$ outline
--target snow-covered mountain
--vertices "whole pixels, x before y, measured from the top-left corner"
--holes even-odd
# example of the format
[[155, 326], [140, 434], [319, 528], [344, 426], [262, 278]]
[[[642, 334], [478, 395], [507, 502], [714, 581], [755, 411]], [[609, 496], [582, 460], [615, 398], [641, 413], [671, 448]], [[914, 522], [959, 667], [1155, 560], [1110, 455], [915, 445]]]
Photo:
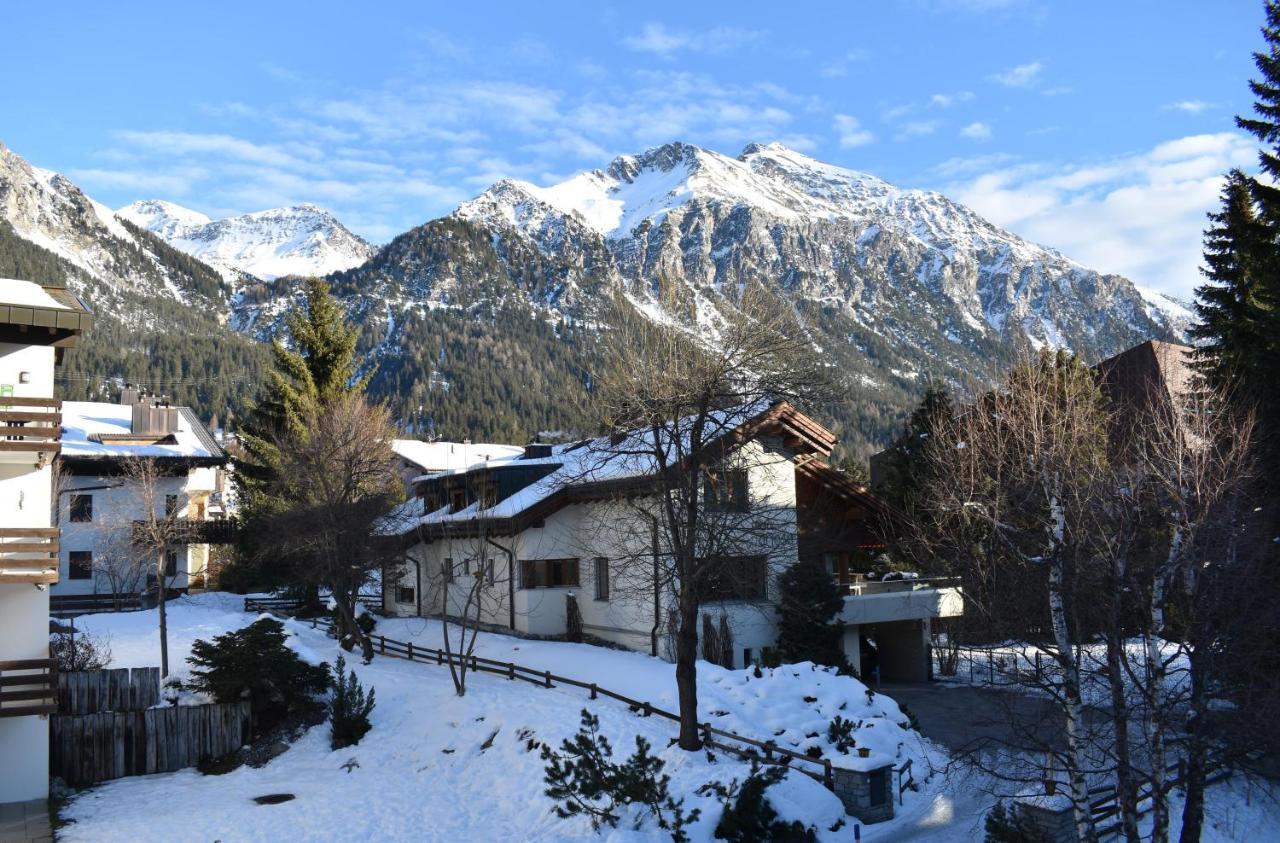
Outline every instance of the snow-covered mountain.
[[[514, 180], [502, 181], [455, 211], [457, 217], [526, 241], [548, 256], [580, 249], [584, 241], [600, 241], [612, 256], [615, 269], [642, 297], [654, 299], [660, 281], [682, 280], [697, 298], [699, 288], [722, 290], [753, 279], [768, 279], [789, 293], [911, 343], [935, 332], [947, 343], [965, 345], [983, 338], [1067, 347], [1092, 356], [1123, 337], [1184, 331], [1185, 323], [1176, 301], [1140, 290], [1123, 277], [1099, 274], [1057, 252], [1000, 229], [969, 209], [935, 192], [901, 189], [871, 175], [829, 165], [777, 144], [750, 145], [736, 158], [677, 142], [613, 161], [606, 169], [590, 171], [548, 188]], [[916, 336], [899, 332], [904, 325], [917, 326]]]
[[303, 204], [213, 220], [201, 213], [163, 200], [141, 200], [117, 210], [119, 216], [155, 233], [177, 248], [220, 270], [230, 279], [238, 271], [267, 281], [285, 275], [323, 275], [360, 265], [373, 254], [374, 248], [350, 231], [329, 212], [315, 205]]

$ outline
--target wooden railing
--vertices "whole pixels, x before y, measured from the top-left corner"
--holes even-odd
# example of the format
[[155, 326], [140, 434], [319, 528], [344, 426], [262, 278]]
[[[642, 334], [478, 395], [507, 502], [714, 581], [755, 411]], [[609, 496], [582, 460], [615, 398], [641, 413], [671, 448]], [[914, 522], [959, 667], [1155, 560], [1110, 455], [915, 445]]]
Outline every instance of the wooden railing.
[[0, 527], [0, 583], [54, 583], [58, 581], [59, 528], [54, 527]]
[[9, 717], [50, 714], [57, 711], [57, 662], [51, 658], [39, 659], [0, 661], [0, 717]]
[[[176, 522], [176, 528], [170, 541], [175, 544], [230, 544], [235, 542], [239, 524], [231, 519], [194, 520], [190, 519], [181, 519]], [[147, 522], [135, 520], [134, 529], [144, 528]]]
[[5, 396], [0, 398], [0, 453], [51, 454], [60, 451], [61, 425], [61, 399]]

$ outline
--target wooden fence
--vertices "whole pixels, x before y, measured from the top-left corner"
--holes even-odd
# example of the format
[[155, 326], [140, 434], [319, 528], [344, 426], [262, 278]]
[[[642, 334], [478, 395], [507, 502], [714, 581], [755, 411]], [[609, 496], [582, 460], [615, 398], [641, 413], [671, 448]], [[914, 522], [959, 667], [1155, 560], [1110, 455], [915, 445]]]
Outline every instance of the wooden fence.
[[[467, 670], [497, 675], [512, 681], [524, 681], [539, 687], [552, 688], [561, 685], [576, 687], [587, 691], [591, 700], [606, 697], [627, 705], [632, 711], [645, 717], [657, 716], [679, 723], [679, 716], [645, 701], [634, 699], [598, 685], [513, 663], [493, 660], [473, 655], [468, 656], [373, 635], [372, 641], [377, 653], [415, 662], [443, 666], [465, 666]], [[830, 790], [834, 787], [833, 765], [829, 758], [817, 758], [782, 747], [771, 741], [761, 741], [714, 727], [707, 722], [699, 726], [704, 745], [726, 751], [746, 759], [755, 759], [763, 763], [789, 767], [822, 783]], [[893, 771], [899, 776], [899, 802], [902, 790], [912, 783], [910, 759]], [[313, 628], [322, 627], [330, 630], [334, 622], [328, 617], [308, 619]], [[246, 600], [246, 611], [251, 611]]]
[[160, 704], [160, 676], [158, 667], [66, 672], [58, 675], [57, 699], [59, 714], [76, 715], [144, 710]]
[[216, 758], [240, 748], [250, 739], [250, 703], [246, 701], [190, 706], [174, 706], [142, 710], [75, 715], [56, 715], [51, 718], [51, 774], [77, 787], [126, 776], [168, 772], [196, 765], [202, 757]]
[[250, 702], [161, 707], [160, 673], [157, 667], [60, 673], [57, 682], [58, 713], [51, 718], [50, 745], [50, 772], [75, 787], [126, 776], [166, 772], [196, 765], [203, 756], [218, 757], [242, 747], [250, 738]]

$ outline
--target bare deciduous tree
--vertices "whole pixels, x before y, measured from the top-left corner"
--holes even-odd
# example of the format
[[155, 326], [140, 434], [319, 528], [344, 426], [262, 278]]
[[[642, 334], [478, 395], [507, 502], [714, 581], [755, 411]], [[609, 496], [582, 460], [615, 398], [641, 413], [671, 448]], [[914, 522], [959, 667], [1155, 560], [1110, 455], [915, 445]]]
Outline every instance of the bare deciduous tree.
[[181, 523], [180, 513], [183, 505], [181, 486], [174, 486], [174, 493], [167, 492], [164, 483], [165, 475], [155, 458], [133, 456], [122, 460], [122, 473], [130, 488], [135, 490], [141, 509], [141, 518], [133, 520], [131, 536], [132, 543], [139, 553], [144, 567], [154, 571], [154, 582], [157, 594], [161, 651], [161, 678], [168, 675], [167, 606], [167, 593], [176, 580], [176, 566], [170, 574], [168, 562], [171, 554], [185, 543], [185, 525]]
[[382, 538], [375, 527], [402, 490], [391, 445], [395, 433], [386, 407], [369, 405], [358, 393], [339, 397], [322, 407], [309, 409], [298, 429], [278, 438], [274, 443], [280, 455], [278, 471], [270, 481], [270, 491], [283, 505], [266, 519], [273, 542], [264, 544], [264, 551], [285, 560], [299, 583], [329, 590], [335, 606], [335, 632], [342, 646], [350, 649], [358, 643], [366, 662], [374, 657], [371, 640], [357, 622], [357, 601], [362, 588], [373, 581], [377, 571], [395, 571], [399, 557], [393, 546]]
[[653, 601], [655, 635], [667, 609], [675, 620], [674, 645], [680, 721], [679, 746], [688, 751], [701, 747], [697, 716], [696, 666], [701, 605], [710, 600], [736, 592], [762, 598], [768, 560], [795, 560], [794, 529], [779, 523], [792, 515], [794, 507], [748, 492], [744, 478], [770, 455], [744, 452], [742, 429], [779, 401], [810, 402], [825, 382], [812, 348], [801, 336], [792, 314], [764, 291], [750, 287], [742, 293], [741, 314], [716, 319], [716, 341], [700, 344], [680, 329], [639, 318], [625, 320], [610, 340], [611, 354], [595, 382], [595, 399], [609, 437], [594, 441], [576, 483], [596, 481], [613, 504], [596, 508], [618, 548], [619, 567], [635, 574], [630, 580], [633, 599]]

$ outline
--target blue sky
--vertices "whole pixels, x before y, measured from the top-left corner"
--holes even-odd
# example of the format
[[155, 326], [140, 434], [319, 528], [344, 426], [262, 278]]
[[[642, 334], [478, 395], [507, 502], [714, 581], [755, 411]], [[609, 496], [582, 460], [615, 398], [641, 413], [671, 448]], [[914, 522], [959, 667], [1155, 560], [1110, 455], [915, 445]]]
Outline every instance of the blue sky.
[[7, 3], [0, 140], [37, 165], [64, 172], [100, 201], [116, 207], [138, 198], [165, 198], [217, 217], [307, 200], [331, 208], [353, 229], [376, 243], [443, 213], [505, 175], [545, 184], [656, 144], [679, 139], [735, 155], [749, 142], [779, 140], [818, 158], [878, 175], [902, 186], [939, 189], [1023, 236], [1051, 245], [1084, 263], [1186, 297], [1197, 282], [1201, 232], [1226, 168], [1252, 165], [1257, 148], [1230, 119], [1249, 107], [1250, 52], [1260, 47], [1260, 0], [1077, 2], [1022, 0], [883, 0], [879, 2], [573, 3], [259, 3], [192, 4]]

